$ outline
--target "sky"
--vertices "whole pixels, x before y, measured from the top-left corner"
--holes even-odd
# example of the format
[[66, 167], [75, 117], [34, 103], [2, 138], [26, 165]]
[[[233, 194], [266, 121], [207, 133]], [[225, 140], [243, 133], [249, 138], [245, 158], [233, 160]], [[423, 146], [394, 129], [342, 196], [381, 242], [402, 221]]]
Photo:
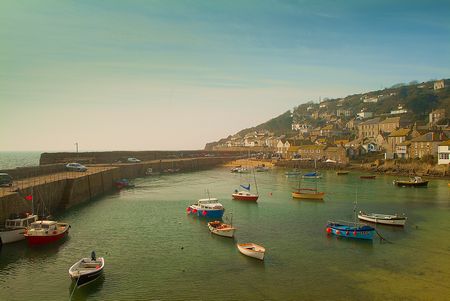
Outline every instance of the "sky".
[[184, 1], [46, 0], [0, 0], [0, 151], [74, 151], [78, 141], [80, 151], [105, 150], [167, 150], [200, 149], [207, 143], [233, 134], [242, 129], [260, 124], [302, 103], [326, 97], [333, 98], [388, 87], [394, 84], [450, 77], [450, 2], [444, 1], [288, 1], [188, 0]]

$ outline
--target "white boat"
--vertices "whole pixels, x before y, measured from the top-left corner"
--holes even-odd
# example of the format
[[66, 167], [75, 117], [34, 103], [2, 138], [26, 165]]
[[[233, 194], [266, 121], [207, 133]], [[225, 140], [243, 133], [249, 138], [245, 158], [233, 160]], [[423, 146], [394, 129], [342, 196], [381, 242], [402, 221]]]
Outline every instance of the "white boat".
[[405, 215], [401, 216], [397, 214], [393, 215], [380, 214], [374, 213], [370, 213], [368, 214], [361, 211], [359, 211], [358, 217], [361, 221], [362, 220], [374, 223], [382, 224], [386, 225], [403, 226], [405, 225], [407, 218]]
[[25, 236], [24, 236], [26, 228], [30, 226], [34, 222], [38, 220], [38, 215], [33, 215], [19, 216], [9, 219], [5, 220], [5, 227], [2, 229], [0, 229], [0, 245], [3, 244], [10, 243], [18, 241], [25, 239]]
[[103, 257], [96, 258], [94, 250], [91, 254], [91, 258], [83, 258], [78, 261], [70, 267], [69, 272], [70, 277], [75, 281], [77, 286], [81, 286], [91, 282], [98, 278], [102, 274], [104, 267], [105, 262]]
[[259, 245], [252, 243], [245, 243], [241, 244], [237, 244], [237, 247], [240, 252], [245, 255], [251, 257], [261, 260], [264, 260], [265, 252], [265, 248]]
[[219, 221], [213, 221], [208, 223], [208, 227], [211, 233], [221, 236], [228, 237], [232, 238], [236, 229], [232, 225], [223, 223]]

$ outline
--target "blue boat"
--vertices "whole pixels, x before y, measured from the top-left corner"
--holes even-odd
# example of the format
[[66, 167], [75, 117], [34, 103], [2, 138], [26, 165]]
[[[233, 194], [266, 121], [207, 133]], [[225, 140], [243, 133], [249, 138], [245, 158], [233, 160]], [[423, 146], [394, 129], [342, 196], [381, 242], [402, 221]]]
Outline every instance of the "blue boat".
[[313, 179], [317, 179], [323, 177], [316, 172], [309, 172], [311, 173], [307, 173], [302, 176], [302, 178], [307, 179], [309, 178]]
[[364, 224], [352, 222], [339, 221], [335, 222], [333, 221], [329, 221], [326, 228], [327, 233], [332, 234], [338, 236], [356, 239], [372, 240], [375, 233], [375, 229], [374, 228]]
[[198, 200], [197, 204], [193, 204], [189, 206], [186, 210], [188, 215], [195, 215], [199, 217], [221, 219], [224, 213], [224, 208], [222, 204], [218, 202], [218, 198], [210, 198], [206, 199], [202, 199]]

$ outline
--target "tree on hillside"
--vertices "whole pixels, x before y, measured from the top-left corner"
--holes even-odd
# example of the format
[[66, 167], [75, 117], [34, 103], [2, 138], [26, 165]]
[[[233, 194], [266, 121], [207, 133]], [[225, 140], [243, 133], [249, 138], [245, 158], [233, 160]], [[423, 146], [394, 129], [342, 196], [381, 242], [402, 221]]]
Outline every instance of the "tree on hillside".
[[419, 115], [428, 114], [438, 103], [438, 97], [434, 94], [424, 94], [422, 95], [417, 95], [413, 97], [409, 100], [409, 107], [412, 111], [415, 114], [421, 116]]

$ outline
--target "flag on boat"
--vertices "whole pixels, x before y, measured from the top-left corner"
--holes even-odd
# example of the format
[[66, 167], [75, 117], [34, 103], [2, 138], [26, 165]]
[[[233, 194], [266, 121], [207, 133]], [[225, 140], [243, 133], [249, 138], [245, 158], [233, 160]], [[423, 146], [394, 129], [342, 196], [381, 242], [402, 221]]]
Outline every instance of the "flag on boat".
[[245, 189], [248, 190], [250, 190], [250, 184], [247, 185], [249, 186], [245, 186], [241, 184], [240, 186]]
[[26, 199], [24, 200], [31, 201], [33, 200], [33, 196], [31, 195], [26, 195], [24, 198]]

